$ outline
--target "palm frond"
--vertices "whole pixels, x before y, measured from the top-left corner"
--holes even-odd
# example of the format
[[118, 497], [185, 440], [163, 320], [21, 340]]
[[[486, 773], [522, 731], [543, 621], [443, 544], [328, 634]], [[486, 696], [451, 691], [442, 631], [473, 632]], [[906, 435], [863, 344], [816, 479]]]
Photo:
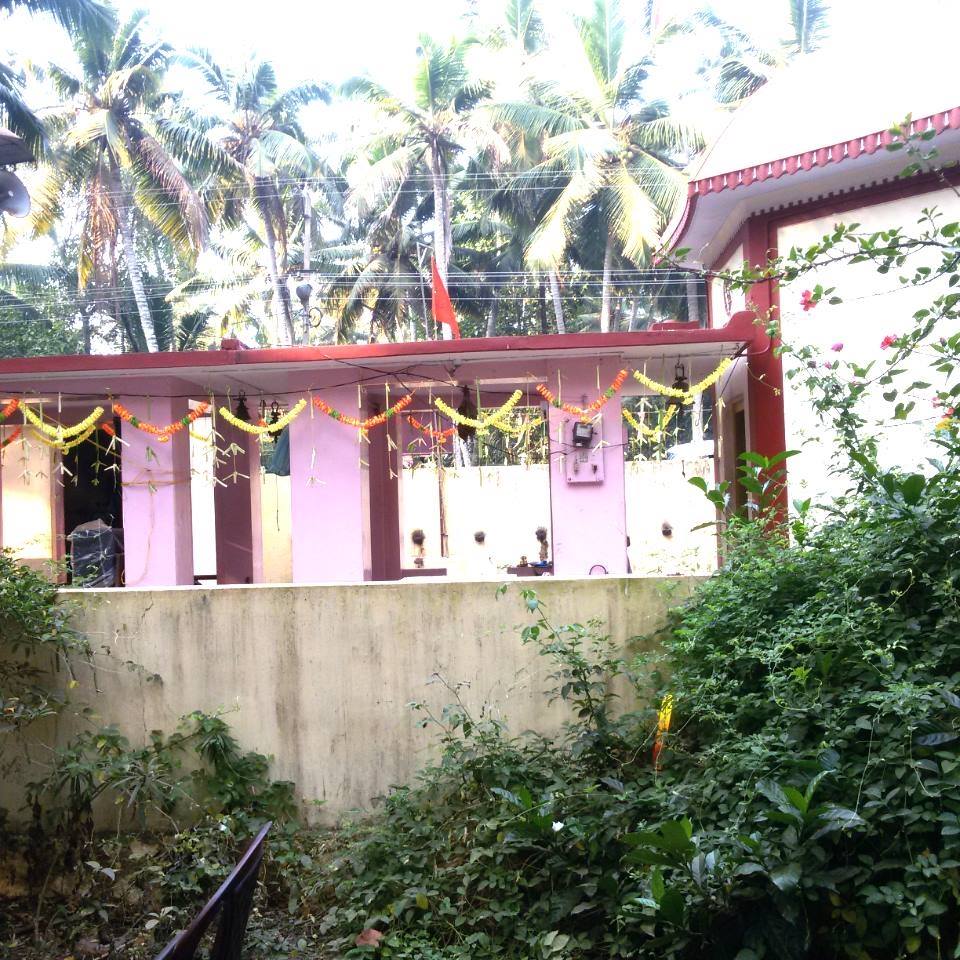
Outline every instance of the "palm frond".
[[602, 185], [604, 177], [601, 168], [595, 164], [588, 164], [573, 173], [557, 199], [551, 206], [532, 234], [525, 253], [528, 264], [535, 268], [550, 268], [559, 265], [562, 261], [569, 241], [571, 222], [575, 213], [594, 196]]
[[176, 54], [171, 58], [171, 62], [175, 62], [196, 70], [204, 77], [212, 94], [220, 101], [229, 104], [233, 103], [233, 79], [215, 60], [213, 56], [207, 49], [195, 48], [185, 53]]
[[140, 133], [135, 142], [136, 162], [133, 166], [137, 185], [136, 204], [160, 231], [181, 249], [190, 249], [195, 253], [200, 251], [205, 244], [209, 227], [205, 208], [198, 195], [169, 154], [158, 141], [148, 134]]
[[108, 6], [95, 0], [0, 0], [0, 12], [7, 13], [19, 8], [34, 14], [45, 13], [49, 14], [68, 31], [72, 33], [80, 33], [102, 25], [109, 19], [110, 13]]

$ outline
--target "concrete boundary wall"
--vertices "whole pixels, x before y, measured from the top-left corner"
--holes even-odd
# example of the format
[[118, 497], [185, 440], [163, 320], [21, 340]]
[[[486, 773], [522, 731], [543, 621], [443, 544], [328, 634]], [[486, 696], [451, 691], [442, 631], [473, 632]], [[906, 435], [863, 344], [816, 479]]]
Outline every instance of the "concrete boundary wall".
[[[517, 628], [530, 620], [520, 596], [521, 587], [535, 587], [555, 623], [601, 618], [614, 641], [626, 647], [630, 638], [654, 632], [663, 624], [666, 610], [691, 593], [696, 579], [601, 578], [512, 580], [508, 592], [497, 600], [495, 582], [451, 583], [432, 581], [354, 585], [268, 586], [64, 592], [78, 607], [77, 626], [87, 634], [98, 654], [95, 689], [92, 675], [82, 675], [75, 702], [92, 704], [102, 723], [114, 723], [133, 741], [143, 741], [154, 728], [172, 732], [181, 716], [195, 710], [231, 710], [227, 719], [243, 747], [274, 755], [273, 776], [293, 780], [311, 818], [328, 822], [350, 809], [367, 808], [392, 785], [411, 781], [436, 747], [436, 733], [419, 729], [409, 701], [426, 700], [437, 712], [454, 698], [433, 677], [438, 673], [452, 683], [467, 682], [462, 697], [471, 710], [494, 709], [514, 732], [555, 730], [564, 718], [564, 707], [546, 703], [552, 664], [521, 643]], [[70, 710], [58, 720], [57, 738], [66, 739], [82, 721]], [[128, 660], [143, 666], [143, 672], [124, 667]]]

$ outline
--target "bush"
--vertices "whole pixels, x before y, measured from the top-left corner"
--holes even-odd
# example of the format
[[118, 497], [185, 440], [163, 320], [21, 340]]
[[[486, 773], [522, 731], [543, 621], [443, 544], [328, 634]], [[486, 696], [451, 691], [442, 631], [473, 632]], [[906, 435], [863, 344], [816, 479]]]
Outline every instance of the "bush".
[[733, 558], [675, 616], [665, 639], [665, 670], [653, 701], [669, 692], [674, 696], [677, 732], [667, 737], [658, 772], [650, 760], [656, 720], [652, 711], [613, 716], [609, 680], [627, 670], [603, 641], [581, 626], [553, 628], [531, 595], [536, 621], [524, 635], [559, 663], [557, 694], [573, 702], [578, 716], [557, 744], [534, 737], [515, 739], [490, 722], [475, 722], [457, 705], [443, 718], [444, 758], [413, 787], [394, 792], [381, 815], [355, 832], [337, 866], [334, 900], [323, 925], [346, 948], [361, 929], [372, 926], [386, 932], [380, 948], [385, 957], [614, 957], [753, 958], [956, 956], [960, 851], [960, 761], [955, 748], [960, 722], [960, 531], [957, 526], [960, 486], [948, 473], [930, 484], [888, 474], [873, 493], [847, 505], [847, 516], [791, 546], [756, 524], [733, 523]]

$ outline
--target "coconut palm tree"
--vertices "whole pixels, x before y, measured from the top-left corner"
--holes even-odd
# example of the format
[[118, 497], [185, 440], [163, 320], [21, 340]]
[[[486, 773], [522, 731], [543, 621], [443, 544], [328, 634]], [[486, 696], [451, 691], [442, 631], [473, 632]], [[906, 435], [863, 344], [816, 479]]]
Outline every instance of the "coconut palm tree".
[[119, 284], [118, 255], [120, 251], [136, 309], [121, 313], [130, 345], [137, 350], [158, 349], [137, 241], [138, 229], [149, 223], [189, 258], [204, 246], [209, 226], [205, 207], [175, 158], [178, 147], [177, 138], [159, 114], [165, 106], [159, 91], [171, 54], [166, 43], [145, 41], [140, 32], [146, 14], [138, 12], [121, 25], [112, 12], [103, 21], [76, 35], [73, 44], [81, 70], [76, 74], [52, 64], [46, 72], [66, 106], [48, 120], [53, 144], [33, 194], [32, 225], [37, 234], [52, 231], [70, 199], [79, 199], [83, 209], [77, 272], [81, 290], [91, 283], [105, 287], [104, 299], [118, 306], [122, 296]]
[[591, 16], [577, 19], [581, 54], [586, 64], [584, 87], [570, 90], [558, 83], [536, 82], [530, 86], [535, 100], [499, 103], [490, 108], [494, 122], [512, 127], [520, 135], [541, 138], [544, 158], [523, 177], [523, 186], [552, 186], [559, 174], [565, 183], [532, 235], [525, 255], [530, 266], [549, 269], [558, 267], [581, 226], [589, 219], [598, 224], [603, 252], [600, 321], [601, 330], [610, 331], [613, 260], [619, 256], [633, 263], [644, 263], [650, 251], [659, 244], [660, 233], [682, 196], [683, 179], [679, 159], [702, 144], [696, 130], [671, 118], [664, 102], [644, 99], [643, 86], [656, 47], [667, 31], [655, 31], [647, 18], [645, 51], [633, 58], [626, 55], [626, 28], [619, 0], [594, 0]]
[[701, 24], [718, 30], [722, 39], [721, 51], [715, 62], [707, 66], [705, 73], [711, 76], [716, 98], [721, 103], [735, 106], [754, 93], [769, 81], [773, 75], [795, 58], [815, 51], [821, 47], [829, 32], [829, 9], [824, 0], [787, 0], [784, 27], [784, 38], [778, 46], [772, 48], [761, 43], [748, 32], [721, 18], [709, 7], [699, 12], [696, 18]]
[[262, 229], [274, 297], [274, 309], [278, 335], [292, 344], [298, 340], [289, 290], [286, 282], [288, 233], [285, 201], [300, 190], [303, 182], [314, 170], [317, 163], [306, 145], [307, 139], [298, 121], [299, 110], [310, 103], [329, 100], [328, 87], [309, 82], [280, 92], [273, 66], [264, 62], [251, 62], [240, 73], [221, 68], [207, 51], [199, 50], [181, 59], [201, 72], [207, 82], [213, 105], [204, 122], [208, 142], [217, 152], [219, 177], [210, 194], [211, 207], [229, 227], [236, 226], [250, 213], [254, 214]]
[[[23, 99], [23, 75], [9, 65], [0, 62], [0, 126], [6, 126], [25, 140], [30, 149], [38, 156], [43, 152], [44, 142], [42, 123]], [[0, 0], [0, 15], [9, 14], [19, 9], [37, 14], [48, 13], [72, 35], [80, 34], [104, 21], [108, 15], [106, 6], [95, 0]]]
[[419, 63], [413, 79], [413, 96], [406, 100], [367, 78], [355, 78], [344, 84], [344, 92], [374, 104], [383, 115], [387, 133], [376, 138], [382, 158], [371, 164], [359, 188], [362, 193], [383, 193], [385, 187], [409, 176], [412, 170], [423, 171], [431, 186], [433, 197], [433, 252], [439, 274], [446, 285], [452, 250], [452, 224], [454, 197], [454, 164], [459, 154], [469, 145], [487, 148], [493, 144], [490, 129], [476, 123], [475, 108], [489, 93], [489, 85], [471, 78], [466, 61], [467, 52], [475, 40], [453, 41], [445, 48], [427, 36], [420, 36]]

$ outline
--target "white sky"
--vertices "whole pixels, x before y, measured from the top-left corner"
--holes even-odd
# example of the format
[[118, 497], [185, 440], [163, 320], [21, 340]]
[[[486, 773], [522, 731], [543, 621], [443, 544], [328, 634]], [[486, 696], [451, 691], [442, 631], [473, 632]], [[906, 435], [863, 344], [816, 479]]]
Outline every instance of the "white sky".
[[[504, 0], [316, 0], [172, 0], [114, 0], [123, 17], [138, 8], [147, 8], [152, 31], [178, 48], [206, 47], [223, 66], [240, 66], [250, 58], [270, 60], [282, 87], [313, 79], [337, 85], [352, 75], [367, 73], [405, 96], [415, 64], [419, 33], [428, 32], [440, 40], [470, 32], [469, 12], [479, 33], [488, 24], [501, 22]], [[869, 83], [872, 70], [895, 70], [897, 65], [874, 55], [877, 48], [891, 49], [891, 37], [909, 47], [932, 35], [956, 35], [960, 30], [960, 0], [832, 0], [830, 45], [836, 47], [838, 67], [856, 83]], [[71, 63], [72, 55], [63, 31], [47, 19], [18, 13], [0, 17], [0, 60]], [[713, 10], [771, 47], [785, 34], [787, 0], [712, 0]], [[570, 13], [586, 13], [593, 0], [540, 0], [539, 6], [551, 37], [548, 61], [552, 72], [572, 69]], [[703, 39], [675, 42], [656, 80], [658, 94], [679, 93], [690, 82], [705, 48]], [[307, 131], [318, 138], [344, 127], [357, 107], [351, 104], [333, 108], [313, 107], [304, 119]], [[660, 18], [683, 17], [709, 0], [661, 0]], [[811, 109], [843, 111], [843, 100], [811, 105]], [[39, 107], [47, 105], [36, 101], [52, 94], [33, 90], [30, 102]], [[188, 71], [182, 70], [172, 78], [176, 83], [191, 84]], [[641, 4], [623, 0], [622, 8], [628, 17]], [[21, 243], [18, 255], [30, 257], [34, 244]], [[689, 105], [698, 109], [701, 103], [694, 98]], [[706, 133], [710, 128], [698, 117]]]
[[[249, 56], [271, 60], [284, 86], [309, 79], [337, 83], [357, 73], [367, 73], [390, 85], [402, 85], [411, 73], [416, 58], [417, 36], [424, 31], [440, 38], [467, 33], [464, 15], [472, 9], [479, 24], [498, 20], [505, 5], [504, 0], [353, 0], [349, 2], [282, 0], [114, 0], [122, 15], [141, 7], [150, 11], [150, 22], [155, 32], [179, 47], [204, 46], [226, 64], [241, 63]], [[930, 30], [943, 30], [946, 18], [956, 20], [957, 0], [912, 0], [908, 5], [896, 0], [832, 0], [832, 41], [841, 46], [862, 46], [871, 34], [899, 32], [909, 23]], [[20, 13], [0, 20], [0, 48], [41, 62], [69, 57], [63, 33], [43, 19]], [[711, 0], [716, 12], [769, 43], [780, 36], [786, 16], [787, 0]], [[547, 27], [560, 27], [572, 11], [586, 12], [591, 0], [540, 0]], [[663, 18], [704, 4], [695, 0], [661, 0]], [[628, 12], [633, 4], [626, 0], [622, 8]]]

